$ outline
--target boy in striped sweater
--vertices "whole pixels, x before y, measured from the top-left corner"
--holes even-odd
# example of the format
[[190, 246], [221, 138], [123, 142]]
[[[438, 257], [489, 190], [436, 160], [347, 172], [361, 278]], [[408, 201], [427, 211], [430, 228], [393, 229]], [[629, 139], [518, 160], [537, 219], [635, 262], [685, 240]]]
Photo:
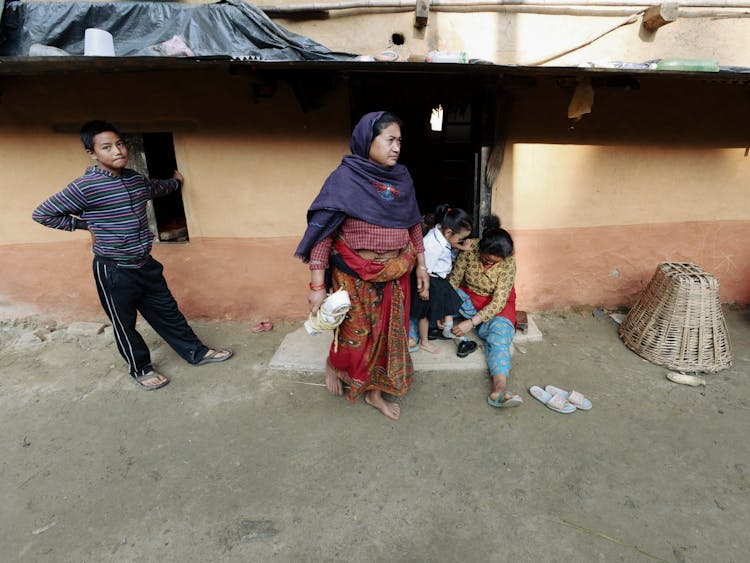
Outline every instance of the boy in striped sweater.
[[90, 230], [93, 242], [93, 274], [102, 306], [112, 324], [118, 350], [128, 364], [130, 375], [137, 384], [148, 391], [168, 385], [169, 378], [155, 371], [151, 363], [149, 349], [135, 327], [138, 312], [171, 347], [187, 362], [197, 365], [228, 360], [233, 354], [231, 350], [210, 349], [199, 340], [180, 311], [163, 275], [163, 266], [150, 255], [154, 236], [148, 225], [146, 206], [149, 199], [166, 195], [180, 188], [184, 179], [177, 170], [171, 180], [151, 180], [126, 167], [128, 151], [116, 126], [103, 121], [92, 121], [82, 125], [81, 140], [94, 165], [88, 168], [83, 176], [73, 181], [63, 190], [44, 201], [32, 214], [33, 219], [47, 227], [70, 231], [79, 229]]

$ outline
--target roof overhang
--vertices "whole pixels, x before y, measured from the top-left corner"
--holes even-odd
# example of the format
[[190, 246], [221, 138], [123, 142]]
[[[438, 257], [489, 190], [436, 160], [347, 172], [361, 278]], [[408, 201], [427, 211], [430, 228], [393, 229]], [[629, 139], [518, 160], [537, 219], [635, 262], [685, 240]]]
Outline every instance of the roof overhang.
[[201, 57], [97, 57], [74, 56], [70, 57], [0, 57], [0, 76], [45, 76], [92, 73], [125, 73], [224, 70], [230, 73], [249, 72], [266, 72], [283, 74], [296, 71], [313, 72], [332, 72], [344, 74], [395, 74], [445, 76], [455, 75], [481, 77], [498, 80], [518, 78], [548, 78], [552, 79], [585, 77], [616, 78], [632, 77], [637, 79], [649, 77], [744, 83], [750, 83], [750, 68], [723, 68], [717, 72], [673, 71], [623, 68], [572, 67], [498, 65], [490, 63], [473, 64], [451, 63], [335, 61], [268, 61], [246, 60], [223, 56]]

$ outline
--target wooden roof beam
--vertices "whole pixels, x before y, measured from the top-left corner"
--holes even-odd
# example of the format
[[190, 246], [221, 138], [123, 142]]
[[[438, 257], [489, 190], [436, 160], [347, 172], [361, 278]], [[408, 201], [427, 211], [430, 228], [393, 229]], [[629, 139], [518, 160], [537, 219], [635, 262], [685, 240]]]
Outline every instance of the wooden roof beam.
[[647, 9], [643, 16], [642, 24], [645, 29], [652, 32], [665, 25], [678, 19], [679, 4], [675, 2], [670, 2], [653, 6]]
[[430, 0], [416, 0], [415, 21], [415, 28], [422, 29], [428, 25], [430, 6]]

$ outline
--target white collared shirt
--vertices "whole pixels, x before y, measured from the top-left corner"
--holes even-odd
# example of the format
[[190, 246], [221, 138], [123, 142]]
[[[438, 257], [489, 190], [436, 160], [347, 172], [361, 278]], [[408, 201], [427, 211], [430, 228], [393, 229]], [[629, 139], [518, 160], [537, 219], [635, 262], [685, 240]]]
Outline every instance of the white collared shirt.
[[452, 269], [452, 261], [451, 246], [440, 229], [439, 223], [425, 235], [423, 240], [424, 246], [425, 264], [430, 275], [436, 276], [445, 279]]

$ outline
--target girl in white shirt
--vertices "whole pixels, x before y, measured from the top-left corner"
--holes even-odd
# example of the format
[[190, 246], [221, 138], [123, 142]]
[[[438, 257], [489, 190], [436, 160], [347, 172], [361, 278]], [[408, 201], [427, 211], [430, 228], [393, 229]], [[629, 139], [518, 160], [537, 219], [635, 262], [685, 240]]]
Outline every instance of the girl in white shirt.
[[[472, 217], [461, 208], [451, 208], [447, 203], [437, 206], [434, 215], [425, 217], [425, 223], [431, 228], [423, 238], [424, 244], [425, 267], [430, 275], [429, 291], [419, 293], [419, 298], [413, 297], [411, 304], [411, 319], [418, 319], [419, 349], [432, 353], [438, 353], [440, 349], [429, 343], [428, 334], [430, 325], [443, 326], [442, 336], [446, 339], [452, 339], [453, 315], [457, 314], [463, 302], [446, 279], [452, 268], [454, 250], [468, 250], [466, 239], [470, 236], [473, 226]], [[411, 343], [411, 349], [416, 348], [415, 344]]]

